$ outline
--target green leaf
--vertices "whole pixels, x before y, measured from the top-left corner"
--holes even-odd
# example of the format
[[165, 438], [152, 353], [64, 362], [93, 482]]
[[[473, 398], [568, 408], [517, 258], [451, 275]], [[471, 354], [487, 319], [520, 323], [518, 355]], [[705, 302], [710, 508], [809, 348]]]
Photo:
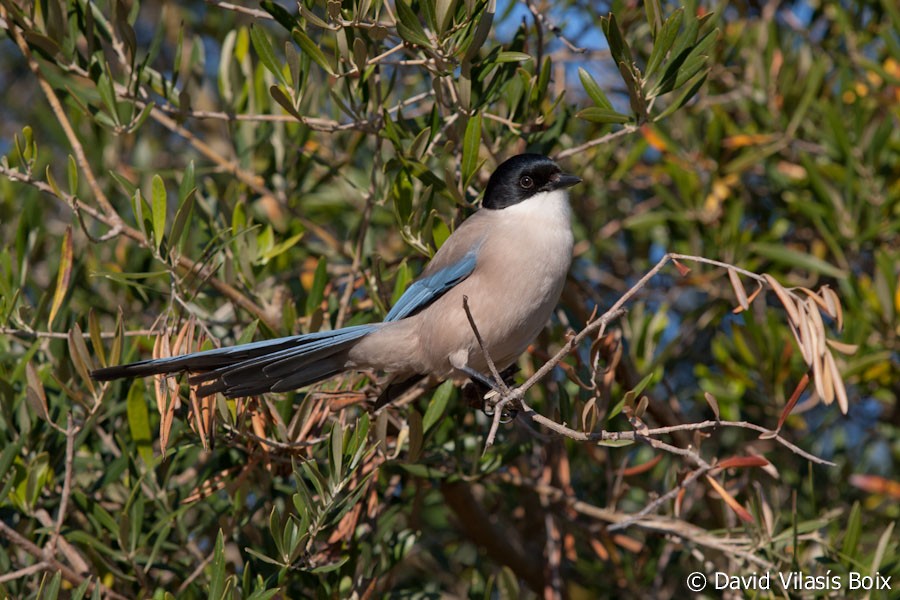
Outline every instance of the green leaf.
[[336, 422], [332, 427], [330, 437], [329, 452], [329, 459], [331, 471], [331, 477], [336, 481], [343, 478], [343, 448], [344, 444], [343, 427], [341, 424]]
[[[170, 241], [169, 239], [170, 248], [180, 247], [183, 234], [187, 231], [186, 226], [190, 220], [195, 200], [195, 189], [192, 189], [185, 198], [178, 210], [177, 210], [170, 234]], [[190, 236], [183, 239], [190, 239]]]
[[165, 230], [167, 207], [167, 194], [164, 182], [160, 176], [157, 174], [152, 177], [151, 194], [152, 219], [154, 239], [157, 250], [160, 246], [164, 235]]
[[657, 33], [663, 25], [662, 20], [662, 8], [659, 0], [644, 0], [643, 4], [645, 9], [648, 24], [653, 37], [656, 38]]
[[585, 91], [597, 107], [613, 112], [613, 108], [606, 95], [590, 74], [584, 69], [579, 66], [578, 74]]
[[224, 553], [224, 538], [222, 530], [219, 528], [215, 543], [213, 558], [211, 565], [210, 578], [210, 585], [208, 598], [212, 600], [220, 600], [225, 598], [228, 586], [226, 580], [225, 569], [226, 565]]
[[708, 73], [704, 73], [698, 77], [694, 84], [686, 88], [677, 99], [668, 106], [664, 111], [654, 118], [654, 122], [664, 119], [688, 103], [699, 91], [705, 82]]
[[533, 57], [529, 54], [523, 52], [511, 51], [501, 51], [497, 56], [494, 62], [498, 64], [514, 62], [525, 62], [533, 60]]
[[75, 197], [78, 193], [78, 168], [74, 157], [70, 154], [68, 157], [68, 167], [67, 171], [68, 179], [69, 193]]
[[409, 4], [404, 0], [396, 0], [396, 8], [398, 21], [397, 26], [397, 31], [403, 39], [411, 43], [431, 49], [432, 45], [425, 32], [419, 20], [418, 15], [414, 12]]
[[684, 7], [679, 7], [666, 20], [661, 30], [655, 38], [652, 50], [645, 69], [645, 77], [650, 78], [656, 71], [673, 45], [675, 41], [683, 19], [684, 11]]
[[319, 307], [324, 297], [324, 291], [327, 280], [327, 266], [326, 259], [324, 256], [319, 259], [315, 272], [312, 285], [308, 293], [306, 304], [306, 315], [309, 316]]
[[479, 164], [479, 151], [481, 142], [482, 128], [482, 117], [481, 112], [477, 112], [469, 118], [464, 134], [463, 153], [461, 169], [462, 180], [465, 186], [467, 185]]
[[329, 573], [338, 569], [346, 563], [350, 559], [350, 555], [345, 555], [336, 561], [315, 567], [309, 570], [310, 573], [319, 574]]
[[631, 65], [633, 61], [632, 55], [629, 47], [625, 41], [614, 14], [610, 13], [607, 17], [601, 19], [602, 28], [607, 39], [611, 55], [616, 64], [623, 63]]
[[301, 232], [275, 245], [265, 252], [264, 252], [260, 258], [260, 263], [264, 265], [274, 258], [282, 254], [297, 244], [303, 236], [305, 232]]
[[260, 3], [262, 8], [272, 15], [274, 19], [288, 31], [291, 31], [296, 25], [296, 19], [287, 10], [277, 3], [270, 0], [265, 0]]
[[613, 110], [597, 107], [590, 107], [577, 112], [575, 117], [598, 123], [628, 123], [632, 118]]
[[634, 440], [622, 439], [624, 440], [602, 440], [596, 443], [598, 446], [616, 448], [626, 447], [635, 444]]
[[454, 388], [452, 381], [448, 380], [443, 383], [433, 392], [431, 400], [426, 410], [423, 420], [423, 431], [427, 434], [434, 425], [439, 422], [445, 411]]
[[841, 554], [849, 559], [852, 559], [848, 566], [852, 567], [855, 561], [859, 558], [860, 550], [858, 546], [861, 532], [861, 510], [859, 501], [855, 501], [853, 505], [846, 523], [844, 537], [841, 549]]
[[131, 436], [137, 447], [139, 453], [144, 462], [149, 466], [154, 465], [149, 417], [149, 413], [145, 399], [144, 384], [143, 380], [136, 379], [132, 384], [127, 397], [126, 403], [127, 419]]
[[312, 60], [326, 71], [329, 75], [333, 75], [334, 71], [321, 49], [315, 43], [305, 32], [298, 28], [292, 29], [292, 36], [295, 41], [299, 45], [301, 50]]
[[262, 63], [277, 79], [283, 85], [287, 85], [281, 64], [277, 59], [269, 39], [259, 26], [250, 26], [250, 37], [252, 44]]
[[807, 253], [791, 249], [778, 244], [757, 242], [749, 244], [748, 249], [752, 252], [779, 264], [793, 268], [814, 272], [838, 279], [843, 279], [847, 277], [846, 272], [823, 260]]
[[48, 329], [52, 330], [53, 323], [69, 287], [73, 266], [73, 251], [72, 226], [68, 225], [64, 234], [60, 255], [57, 279], [48, 320]]

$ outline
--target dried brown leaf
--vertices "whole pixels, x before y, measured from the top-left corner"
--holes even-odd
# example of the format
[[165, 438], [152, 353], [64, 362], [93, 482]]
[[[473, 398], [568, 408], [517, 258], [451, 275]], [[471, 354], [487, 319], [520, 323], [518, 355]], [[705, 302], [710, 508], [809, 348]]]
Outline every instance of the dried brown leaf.
[[836, 323], [837, 330], [840, 331], [843, 329], [843, 311], [840, 299], [836, 292], [826, 285], [820, 288], [820, 292], [829, 308], [829, 310], [833, 312]]
[[794, 289], [796, 289], [802, 292], [807, 295], [808, 299], [813, 302], [824, 312], [830, 317], [834, 318], [834, 315], [830, 311], [828, 304], [818, 294], [807, 288], [803, 287], [799, 287]]
[[860, 346], [853, 344], [849, 344], [830, 339], [826, 339], [826, 343], [833, 349], [843, 354], [847, 355], [851, 355], [855, 354], [858, 350]]
[[816, 350], [816, 342], [812, 327], [809, 319], [804, 316], [799, 323], [800, 350], [807, 365], [811, 366], [814, 360], [817, 355]]
[[875, 475], [859, 474], [852, 474], [849, 480], [850, 484], [860, 489], [873, 494], [879, 494], [889, 496], [896, 500], [900, 500], [900, 482]]
[[612, 537], [613, 541], [619, 546], [628, 551], [634, 554], [640, 553], [644, 547], [641, 542], [623, 534], [614, 534]]
[[806, 303], [806, 312], [809, 316], [811, 320], [811, 324], [814, 330], [816, 341], [815, 351], [820, 356], [824, 356], [826, 349], [826, 343], [825, 345], [826, 335], [825, 327], [820, 313], [816, 306], [811, 303]]
[[708, 392], [704, 392], [704, 397], [713, 412], [716, 421], [720, 421], [720, 412], [717, 400], [712, 394]]
[[750, 512], [745, 509], [730, 493], [713, 478], [708, 475], [707, 474], [706, 479], [710, 485], [723, 500], [735, 513], [740, 519], [751, 524], [754, 520]]
[[763, 467], [770, 464], [768, 460], [761, 456], [734, 456], [722, 460], [716, 463], [716, 467], [721, 469], [734, 468]]
[[88, 316], [88, 325], [94, 353], [98, 358], [101, 366], [103, 367], [107, 366], [105, 354], [105, 348], [102, 340], [102, 336], [99, 324], [99, 321], [93, 308], [90, 308]]
[[71, 359], [84, 384], [85, 384], [93, 395], [95, 389], [93, 381], [89, 374], [93, 367], [92, 361], [84, 340], [82, 332], [79, 326], [76, 323], [73, 328], [69, 330], [67, 336], [68, 348]]
[[800, 322], [800, 317], [798, 309], [793, 299], [782, 285], [773, 277], [766, 273], [763, 276], [778, 298], [787, 312], [790, 319], [794, 324], [799, 326]]
[[808, 385], [809, 381], [809, 374], [805, 373], [801, 378], [781, 413], [778, 424], [777, 430], [781, 429], [786, 419], [792, 411], [799, 399], [801, 395]]
[[596, 405], [596, 398], [592, 397], [586, 402], [581, 414], [582, 422], [583, 431], [592, 431], [598, 419], [598, 411]]
[[683, 504], [684, 499], [686, 495], [686, 488], [681, 488], [677, 494], [675, 500], [673, 509], [673, 513], [676, 518], [680, 518], [682, 510]]
[[640, 399], [634, 412], [634, 416], [639, 419], [643, 419], [644, 414], [645, 414], [649, 404], [649, 398], [645, 395]]
[[49, 413], [45, 389], [32, 363], [29, 361], [26, 365], [26, 379], [27, 383], [26, 398], [32, 407], [42, 419], [49, 421]]
[[820, 357], [822, 364], [822, 388], [825, 395], [822, 397], [826, 405], [830, 405], [834, 401], [835, 393], [833, 372], [828, 363], [828, 357], [831, 353], [826, 353], [826, 356]]
[[735, 293], [739, 305], [742, 310], [745, 310], [749, 309], [749, 301], [747, 293], [743, 285], [737, 272], [734, 268], [729, 267], [727, 270], [730, 282]]
[[622, 470], [622, 476], [627, 477], [642, 474], [654, 468], [662, 459], [664, 455], [660, 454], [653, 458], [639, 465], [636, 465]]
[[672, 259], [673, 263], [679, 272], [679, 274], [683, 277], [687, 276], [691, 271], [690, 268], [684, 265], [676, 259]]
[[848, 410], [848, 398], [844, 382], [832, 353], [830, 351], [825, 354], [825, 370], [831, 374], [832, 383], [834, 390], [834, 394], [837, 399], [840, 410], [843, 414], [847, 414]]
[[[823, 373], [824, 367], [823, 357], [815, 356], [813, 358], [812, 370], [813, 374], [813, 380], [816, 392], [820, 399], [826, 402], [826, 404], [830, 404], [830, 400], [826, 401], [826, 393], [824, 387], [824, 377]], [[830, 399], [833, 400], [833, 394]]]

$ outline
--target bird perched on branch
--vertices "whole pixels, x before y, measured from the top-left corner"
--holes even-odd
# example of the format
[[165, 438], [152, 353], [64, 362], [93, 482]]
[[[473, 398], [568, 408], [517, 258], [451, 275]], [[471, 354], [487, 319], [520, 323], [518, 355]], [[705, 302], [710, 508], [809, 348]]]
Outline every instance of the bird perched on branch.
[[256, 342], [241, 345], [99, 369], [90, 374], [99, 381], [190, 371], [189, 384], [198, 385], [197, 394], [203, 397], [220, 392], [230, 398], [299, 389], [350, 369], [374, 369], [392, 373], [393, 387], [405, 389], [426, 377], [436, 380], [466, 376], [490, 386], [487, 361], [469, 319], [470, 314], [489, 356], [500, 371], [513, 364], [546, 324], [559, 299], [571, 260], [573, 242], [567, 189], [582, 179], [565, 173], [547, 156], [521, 153], [500, 164], [489, 179], [481, 209], [466, 220], [450, 235], [424, 270], [420, 278], [411, 284], [382, 322]]

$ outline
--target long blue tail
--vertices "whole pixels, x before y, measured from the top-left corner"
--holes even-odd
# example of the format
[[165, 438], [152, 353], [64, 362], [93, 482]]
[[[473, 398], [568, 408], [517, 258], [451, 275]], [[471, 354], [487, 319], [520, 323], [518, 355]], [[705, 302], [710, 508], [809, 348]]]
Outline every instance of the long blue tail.
[[185, 371], [195, 373], [189, 379], [190, 384], [200, 384], [197, 395], [206, 396], [221, 392], [228, 397], [239, 397], [271, 392], [285, 392], [318, 382], [343, 371], [347, 351], [361, 338], [375, 331], [378, 325], [360, 325], [337, 330], [280, 338], [166, 358], [141, 361], [129, 364], [104, 368], [92, 371], [91, 375], [95, 380], [103, 381], [127, 377], [142, 377], [158, 374], [169, 374]]

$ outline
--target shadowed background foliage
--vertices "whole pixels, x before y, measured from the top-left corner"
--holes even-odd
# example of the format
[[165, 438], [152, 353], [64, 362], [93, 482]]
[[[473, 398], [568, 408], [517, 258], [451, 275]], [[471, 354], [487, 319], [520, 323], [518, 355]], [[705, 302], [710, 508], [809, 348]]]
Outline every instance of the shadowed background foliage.
[[[472, 0], [303, 0], [293, 3], [0, 1], [0, 455], [0, 595], [14, 597], [382, 597], [671, 597], [685, 593], [688, 573], [802, 572], [811, 575], [900, 575], [897, 550], [900, 354], [900, 12], [894, 2], [523, 2]], [[495, 445], [483, 451], [491, 419], [451, 384], [413, 394], [376, 415], [367, 410], [378, 381], [369, 373], [351, 374], [295, 394], [202, 402], [174, 382], [90, 382], [89, 368], [161, 354], [379, 320], [457, 223], [473, 211], [490, 170], [504, 158], [524, 150], [547, 153], [585, 180], [572, 194], [577, 255], [555, 319], [520, 363], [523, 382], [599, 311], [605, 311], [667, 252], [697, 255], [773, 276], [787, 288], [834, 289], [843, 309], [824, 319], [836, 360], [802, 387], [808, 368], [777, 294], [764, 291], [740, 312], [740, 288], [753, 295], [755, 281], [709, 265], [669, 266], [640, 291], [600, 340], [583, 344], [525, 397], [537, 412], [580, 431], [675, 427], [650, 441], [582, 442], [539, 434], [522, 417], [501, 426]], [[774, 430], [830, 467], [750, 428], [689, 425], [719, 418]], [[825, 377], [845, 383], [849, 414], [822, 402]], [[650, 519], [609, 528], [648, 506]]]

